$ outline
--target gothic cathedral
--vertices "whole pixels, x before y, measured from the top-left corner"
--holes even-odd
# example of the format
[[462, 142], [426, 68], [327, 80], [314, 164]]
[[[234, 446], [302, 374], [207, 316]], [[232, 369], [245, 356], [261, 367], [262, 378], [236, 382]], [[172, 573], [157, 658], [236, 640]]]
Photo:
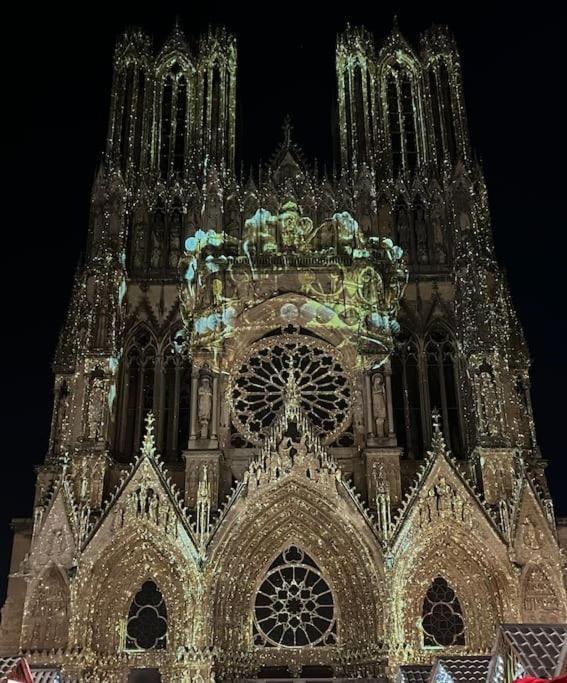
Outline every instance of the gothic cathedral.
[[489, 654], [501, 624], [560, 624], [567, 620], [567, 597], [554, 513], [536, 440], [530, 400], [528, 352], [505, 279], [495, 259], [484, 172], [471, 156], [458, 51], [449, 30], [435, 25], [412, 48], [395, 27], [380, 47], [366, 30], [349, 28], [337, 40], [338, 145], [333, 173], [322, 172], [305, 160], [287, 121], [272, 159], [246, 174], [235, 168], [237, 45], [230, 31], [213, 28], [190, 45], [178, 26], [159, 52], [142, 31], [128, 31], [116, 45], [107, 148], [93, 184], [86, 256], [76, 274], [70, 305], [54, 360], [54, 406], [48, 454], [38, 470], [33, 520], [15, 520], [12, 564], [0, 630], [0, 655], [24, 654], [32, 665], [58, 667], [67, 680], [86, 682], [166, 681], [170, 683], [285, 678], [393, 680], [407, 666], [426, 667], [442, 656], [471, 659]]

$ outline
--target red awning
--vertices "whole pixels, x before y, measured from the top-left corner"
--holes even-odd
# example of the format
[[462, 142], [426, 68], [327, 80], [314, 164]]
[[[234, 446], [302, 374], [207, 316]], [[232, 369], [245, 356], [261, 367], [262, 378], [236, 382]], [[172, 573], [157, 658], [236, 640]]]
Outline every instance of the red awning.
[[13, 681], [15, 683], [33, 683], [33, 678], [28, 665], [25, 659], [21, 658], [17, 663], [11, 672], [7, 676], [7, 682]]

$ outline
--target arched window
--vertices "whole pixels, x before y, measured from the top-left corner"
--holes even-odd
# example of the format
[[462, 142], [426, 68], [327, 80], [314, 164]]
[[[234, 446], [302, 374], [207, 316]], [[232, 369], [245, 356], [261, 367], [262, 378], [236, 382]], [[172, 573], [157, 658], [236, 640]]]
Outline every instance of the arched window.
[[366, 159], [368, 155], [367, 144], [370, 140], [369, 132], [367, 129], [366, 121], [371, 119], [371, 116], [366, 117], [365, 113], [369, 113], [367, 107], [367, 99], [365, 96], [365, 91], [368, 85], [365, 71], [360, 64], [357, 64], [354, 71], [354, 94], [356, 123], [356, 127], [358, 154], [359, 161]]
[[125, 649], [137, 651], [165, 649], [167, 644], [167, 630], [168, 626], [166, 605], [162, 595], [154, 581], [147, 580], [135, 595], [131, 604], [128, 616], [126, 628]]
[[429, 84], [431, 99], [435, 145], [437, 155], [439, 160], [446, 158], [450, 161], [455, 161], [456, 151], [455, 120], [452, 101], [450, 76], [446, 64], [441, 61], [430, 67], [429, 74]]
[[451, 88], [449, 72], [446, 65], [442, 63], [439, 68], [440, 87], [441, 93], [442, 110], [448, 156], [451, 161], [455, 161], [456, 150], [454, 118], [451, 94]]
[[347, 153], [351, 155], [350, 161], [352, 162], [352, 146], [353, 142], [352, 135], [352, 108], [351, 85], [351, 80], [349, 70], [345, 68], [344, 75], [344, 85], [345, 119], [346, 141], [346, 145]]
[[213, 65], [210, 99], [211, 120], [210, 124], [211, 140], [211, 152], [215, 155], [221, 152], [222, 136], [222, 132], [224, 124], [224, 119], [222, 109], [222, 99], [221, 86], [220, 65]]
[[134, 92], [136, 80], [136, 69], [134, 64], [130, 63], [127, 67], [124, 75], [123, 88], [123, 97], [120, 115], [121, 121], [120, 132], [121, 152], [122, 168], [125, 168], [128, 159], [131, 128], [136, 123], [133, 119], [133, 106]]
[[127, 459], [133, 457], [140, 446], [143, 433], [143, 421], [148, 412], [154, 409], [154, 393], [156, 350], [154, 338], [145, 326], [140, 326], [132, 338], [125, 354], [125, 364], [123, 369], [122, 412], [120, 423], [121, 434], [119, 444], [120, 455]]
[[292, 545], [277, 557], [270, 567], [256, 595], [254, 607], [253, 635], [255, 645], [267, 647], [296, 647], [336, 645], [336, 616], [333, 596], [331, 590], [314, 561], [304, 551]]
[[420, 161], [419, 146], [419, 94], [415, 78], [410, 69], [404, 66], [392, 65], [387, 68], [384, 85], [386, 112], [385, 120], [387, 121], [393, 173], [396, 175], [401, 172], [410, 172], [415, 170]]
[[432, 583], [427, 592], [423, 603], [422, 614], [423, 646], [428, 647], [445, 647], [465, 644], [465, 629], [462, 611], [459, 601], [453, 589], [443, 577], [439, 576]]
[[186, 73], [179, 61], [174, 61], [161, 79], [160, 105], [159, 109], [160, 117], [158, 146], [159, 160], [158, 164], [160, 175], [163, 179], [167, 179], [172, 173], [183, 175], [184, 165], [188, 142], [188, 133], [190, 128], [189, 113], [189, 81]]
[[159, 148], [160, 160], [160, 173], [162, 178], [167, 178], [169, 171], [170, 152], [171, 140], [171, 123], [173, 95], [173, 84], [174, 78], [172, 74], [168, 74], [165, 79], [163, 86], [161, 97], [161, 108]]
[[426, 337], [425, 344], [425, 349], [427, 369], [427, 382], [429, 394], [429, 409], [437, 408], [441, 413], [443, 421], [443, 429], [448, 446], [455, 455], [461, 455], [463, 450], [458, 388], [457, 383], [458, 374], [457, 370], [458, 364], [455, 342], [447, 328], [441, 325], [436, 325], [431, 328]]
[[395, 428], [399, 446], [403, 447], [406, 457], [415, 458], [422, 456], [424, 443], [421, 394], [420, 389], [420, 367], [418, 346], [416, 340], [406, 334], [399, 337], [392, 360], [392, 392]]
[[433, 66], [429, 71], [429, 86], [431, 101], [433, 124], [433, 131], [435, 148], [437, 159], [441, 161], [444, 157], [443, 131], [442, 128], [442, 113], [438, 80], [438, 76]]
[[113, 153], [122, 170], [126, 170], [131, 162], [136, 170], [141, 162], [144, 107], [146, 88], [146, 75], [144, 67], [134, 61], [130, 61], [123, 65], [118, 73], [117, 86], [113, 124]]
[[387, 79], [387, 86], [386, 90], [387, 96], [387, 103], [388, 121], [392, 160], [393, 172], [395, 176], [403, 170], [402, 126], [402, 118], [400, 108], [400, 100], [397, 79], [395, 73], [390, 73]]
[[136, 93], [135, 112], [136, 128], [134, 133], [133, 146], [133, 159], [135, 168], [138, 169], [142, 161], [143, 148], [142, 143], [143, 123], [143, 119], [145, 108], [146, 78], [145, 73], [140, 69], [138, 72], [138, 85]]
[[176, 98], [174, 110], [175, 110], [175, 141], [173, 153], [173, 167], [174, 173], [182, 176], [183, 174], [187, 140], [188, 124], [187, 118], [188, 104], [188, 86], [186, 77], [181, 73], [177, 80], [177, 86], [175, 94]]
[[176, 459], [181, 451], [187, 448], [189, 436], [189, 419], [191, 372], [190, 367], [170, 343], [165, 348], [162, 359], [162, 372], [161, 376], [162, 392], [162, 400], [159, 418], [159, 449], [169, 461]]

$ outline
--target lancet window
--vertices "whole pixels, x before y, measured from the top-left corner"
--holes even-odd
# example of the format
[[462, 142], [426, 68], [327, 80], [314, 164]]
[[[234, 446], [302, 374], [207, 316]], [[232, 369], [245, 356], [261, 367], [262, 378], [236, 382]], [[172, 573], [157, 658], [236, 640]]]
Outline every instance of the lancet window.
[[446, 158], [450, 161], [454, 161], [456, 156], [456, 145], [455, 122], [452, 102], [450, 76], [447, 67], [443, 61], [437, 61], [429, 68], [429, 86], [431, 97], [434, 136], [436, 153], [439, 160]]
[[124, 171], [132, 162], [135, 168], [139, 168], [142, 152], [143, 116], [146, 92], [146, 75], [144, 69], [136, 63], [131, 61], [123, 69], [120, 73], [115, 108], [113, 132], [115, 143], [114, 152], [119, 158], [121, 167]]
[[159, 113], [158, 140], [157, 139], [158, 166], [160, 175], [164, 180], [172, 176], [182, 176], [189, 143], [190, 122], [189, 117], [189, 104], [190, 90], [187, 70], [178, 61], [174, 61], [165, 74], [161, 78], [161, 89], [159, 93], [159, 104], [157, 109]]
[[420, 132], [420, 117], [419, 94], [416, 78], [408, 67], [389, 65], [386, 70], [383, 88], [385, 95], [385, 118], [391, 154], [392, 167], [394, 175], [405, 172], [413, 172], [421, 161], [419, 136]]
[[144, 419], [149, 411], [153, 411], [156, 416], [157, 426], [157, 446], [164, 458], [171, 461], [176, 459], [181, 451], [187, 448], [189, 437], [191, 367], [175, 349], [171, 334], [166, 340], [160, 350], [154, 336], [145, 325], [140, 325], [127, 344], [122, 372], [123, 389], [122, 394], [121, 414], [119, 420], [119, 456], [128, 461], [139, 450], [144, 430]]
[[161, 198], [150, 213], [149, 220], [134, 215], [131, 231], [130, 248], [130, 265], [133, 274], [140, 276], [147, 276], [155, 278], [176, 278], [179, 259], [182, 251], [185, 237], [185, 213], [181, 201], [177, 198], [168, 209]]
[[402, 333], [399, 338], [392, 360], [392, 394], [395, 426], [398, 442], [407, 457], [414, 458], [421, 458], [430, 445], [430, 414], [435, 407], [441, 412], [443, 432], [448, 446], [455, 455], [460, 456], [464, 449], [459, 389], [458, 384], [459, 368], [455, 341], [449, 330], [444, 325], [435, 325], [429, 330], [424, 339]]

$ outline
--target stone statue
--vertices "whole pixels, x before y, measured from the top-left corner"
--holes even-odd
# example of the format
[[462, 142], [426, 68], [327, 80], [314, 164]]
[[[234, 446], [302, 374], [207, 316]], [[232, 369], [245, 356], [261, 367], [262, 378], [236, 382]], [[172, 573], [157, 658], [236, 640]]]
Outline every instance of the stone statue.
[[360, 196], [358, 209], [359, 215], [359, 223], [363, 233], [367, 235], [371, 234], [372, 230], [372, 226], [371, 215], [372, 211], [371, 204], [371, 198], [368, 192], [362, 192]]
[[416, 211], [414, 228], [415, 228], [418, 263], [425, 263], [428, 261], [427, 246], [427, 232], [423, 208], [419, 207]]
[[407, 212], [405, 208], [401, 208], [398, 212], [398, 219], [397, 224], [399, 245], [403, 249], [404, 253], [408, 253], [410, 244], [409, 235], [409, 225]]
[[163, 253], [164, 233], [165, 229], [164, 222], [164, 218], [162, 212], [157, 212], [154, 219], [154, 224], [152, 232], [152, 240], [151, 263], [152, 268], [157, 269], [161, 268], [163, 263]]
[[222, 210], [220, 197], [217, 192], [211, 191], [208, 197], [203, 215], [202, 225], [202, 229], [206, 231], [211, 230], [218, 232], [222, 232]]
[[198, 390], [198, 420], [200, 427], [200, 438], [205, 439], [208, 437], [208, 430], [211, 419], [212, 405], [212, 395], [211, 378], [206, 375], [201, 377]]
[[90, 374], [88, 385], [85, 410], [86, 419], [85, 434], [85, 438], [95, 440], [100, 439], [102, 435], [105, 404], [105, 379], [102, 371], [98, 368]]
[[168, 264], [170, 268], [177, 268], [178, 264], [181, 246], [181, 241], [182, 219], [179, 211], [174, 211], [171, 218], [169, 254]]
[[387, 431], [386, 426], [387, 410], [386, 393], [383, 375], [380, 373], [375, 373], [372, 378], [372, 405], [375, 424], [375, 433], [377, 437], [384, 437]]
[[134, 226], [134, 267], [140, 269], [144, 267], [145, 255], [145, 231], [143, 221], [138, 217]]
[[236, 237], [240, 236], [241, 219], [239, 207], [236, 199], [233, 199], [228, 202], [226, 209], [225, 231], [230, 235]]
[[482, 431], [490, 436], [495, 436], [500, 433], [499, 421], [500, 415], [500, 408], [494, 379], [488, 370], [480, 373], [478, 390], [479, 392], [480, 405], [481, 427]]
[[470, 215], [465, 211], [461, 211], [459, 215], [459, 219], [458, 219], [460, 231], [463, 233], [467, 233], [471, 228], [471, 222]]
[[446, 250], [444, 242], [444, 236], [442, 214], [440, 207], [436, 206], [433, 210], [431, 216], [431, 220], [434, 244], [435, 256], [437, 263], [443, 264], [446, 263]]
[[386, 202], [381, 203], [378, 212], [379, 233], [383, 237], [392, 237], [392, 219], [390, 209], [390, 207]]

